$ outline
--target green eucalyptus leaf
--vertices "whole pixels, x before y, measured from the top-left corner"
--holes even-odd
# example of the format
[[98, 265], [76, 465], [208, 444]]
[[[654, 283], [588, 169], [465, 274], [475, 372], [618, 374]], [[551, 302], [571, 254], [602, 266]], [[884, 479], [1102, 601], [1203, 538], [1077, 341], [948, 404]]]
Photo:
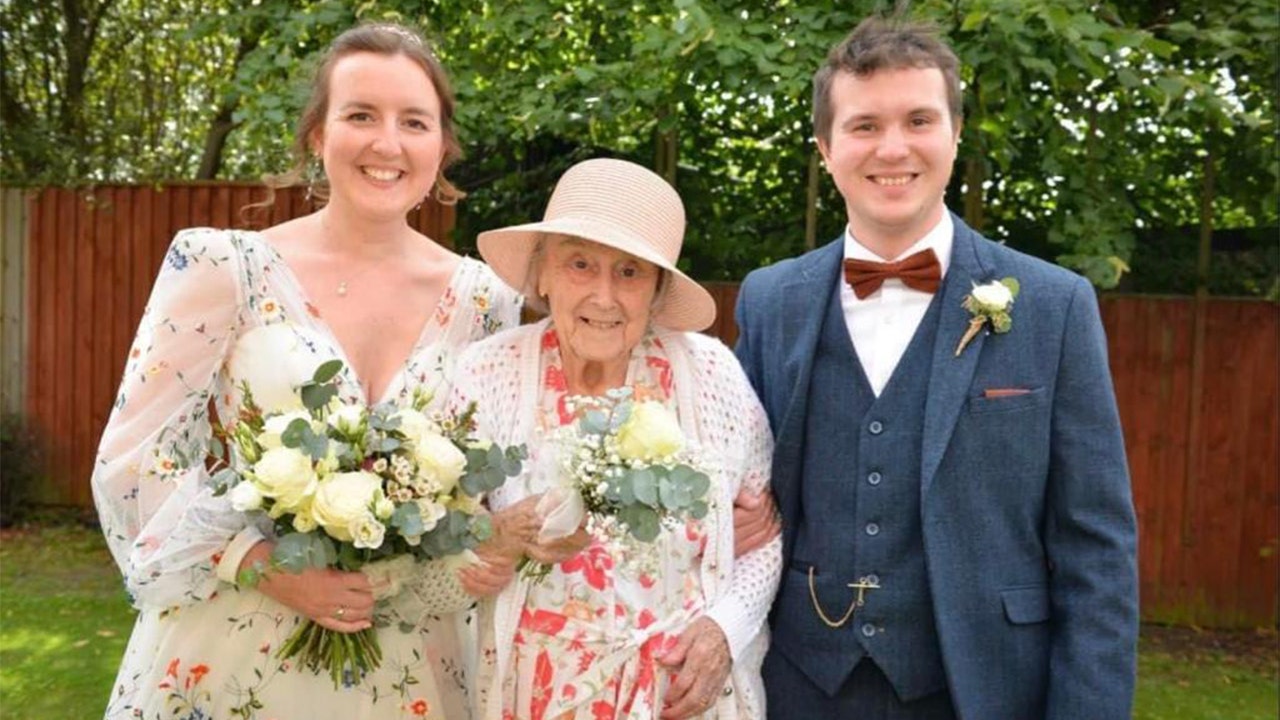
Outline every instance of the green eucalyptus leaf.
[[306, 569], [328, 567], [337, 561], [337, 551], [332, 540], [320, 532], [308, 533], [291, 532], [282, 536], [277, 540], [271, 556], [273, 565], [289, 572], [298, 573]]
[[300, 418], [296, 418], [289, 424], [281, 435], [281, 442], [284, 447], [295, 448], [303, 447], [306, 441], [306, 436], [312, 434], [310, 422]]
[[241, 481], [239, 474], [231, 468], [223, 468], [212, 476], [211, 480], [214, 490], [213, 495], [220, 496], [224, 494]]
[[335, 377], [341, 370], [343, 366], [343, 361], [336, 359], [332, 359], [323, 363], [316, 368], [311, 381], [317, 385], [327, 383]]
[[642, 542], [651, 542], [656, 539], [660, 531], [660, 517], [654, 509], [640, 504], [633, 504], [622, 508], [618, 514], [619, 520], [626, 524], [631, 535]]
[[301, 389], [301, 396], [304, 406], [309, 410], [314, 412], [326, 406], [337, 394], [336, 388], [331, 385], [324, 385], [306, 384]]
[[658, 482], [655, 473], [647, 468], [634, 469], [627, 473], [630, 486], [636, 500], [652, 508], [659, 508], [658, 493]]

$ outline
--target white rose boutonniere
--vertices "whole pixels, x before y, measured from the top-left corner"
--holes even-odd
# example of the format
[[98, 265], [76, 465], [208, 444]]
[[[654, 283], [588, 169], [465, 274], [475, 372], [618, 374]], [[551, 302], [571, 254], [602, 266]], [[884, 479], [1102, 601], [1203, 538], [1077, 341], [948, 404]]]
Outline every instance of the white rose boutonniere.
[[999, 280], [975, 286], [971, 293], [964, 298], [963, 306], [971, 315], [970, 322], [955, 351], [956, 358], [986, 324], [990, 324], [992, 332], [999, 334], [1007, 333], [1012, 327], [1010, 310], [1020, 290], [1019, 282], [1014, 277], [1006, 277]]

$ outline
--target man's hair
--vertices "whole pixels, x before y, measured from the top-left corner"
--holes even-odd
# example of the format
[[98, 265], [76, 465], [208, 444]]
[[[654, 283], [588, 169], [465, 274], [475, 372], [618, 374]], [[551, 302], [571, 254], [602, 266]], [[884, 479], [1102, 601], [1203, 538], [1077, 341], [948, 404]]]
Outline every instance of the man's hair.
[[941, 71], [946, 86], [948, 103], [953, 120], [957, 123], [962, 116], [962, 102], [959, 77], [959, 61], [948, 45], [940, 39], [934, 26], [895, 18], [872, 17], [864, 20], [841, 42], [831, 49], [825, 62], [813, 76], [813, 120], [815, 137], [829, 142], [833, 121], [830, 90], [834, 77], [841, 71], [864, 77], [883, 69], [935, 68]]

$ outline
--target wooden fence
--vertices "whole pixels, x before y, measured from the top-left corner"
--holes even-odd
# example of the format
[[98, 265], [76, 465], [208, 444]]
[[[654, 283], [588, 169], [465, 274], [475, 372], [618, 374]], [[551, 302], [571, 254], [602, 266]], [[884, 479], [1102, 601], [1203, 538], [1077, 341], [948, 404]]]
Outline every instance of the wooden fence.
[[[1139, 521], [1143, 613], [1148, 619], [1216, 626], [1275, 626], [1277, 618], [1277, 478], [1280, 407], [1277, 385], [1278, 304], [1252, 301], [1212, 300], [1203, 305], [1198, 334], [1194, 299], [1105, 296], [1101, 305], [1110, 343], [1110, 359], [1125, 431]], [[237, 210], [262, 191], [250, 185], [181, 185], [162, 188], [108, 187], [90, 191], [44, 190], [27, 197], [27, 346], [26, 409], [48, 449], [50, 483], [41, 496], [47, 502], [91, 506], [89, 479], [97, 439], [106, 420], [132, 336], [170, 238], [180, 228], [198, 225], [237, 226]], [[709, 284], [721, 312], [710, 332], [730, 343], [737, 337], [733, 314], [736, 284]], [[429, 236], [446, 239], [453, 223], [452, 208], [425, 207], [413, 220]], [[301, 194], [292, 193], [274, 206], [271, 222], [308, 211]]]

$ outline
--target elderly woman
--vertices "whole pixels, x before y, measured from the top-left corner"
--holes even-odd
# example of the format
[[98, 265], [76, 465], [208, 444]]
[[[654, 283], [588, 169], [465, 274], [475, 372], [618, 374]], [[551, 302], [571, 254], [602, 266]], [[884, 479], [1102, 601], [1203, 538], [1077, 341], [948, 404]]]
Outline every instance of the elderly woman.
[[[574, 420], [572, 396], [601, 396], [613, 388], [631, 388], [635, 397], [660, 401], [678, 417], [680, 428], [711, 478], [710, 511], [703, 519], [668, 522], [649, 550], [657, 565], [638, 572], [618, 544], [585, 533], [552, 543], [528, 541], [490, 544], [487, 559], [513, 561], [520, 553], [555, 563], [540, 581], [519, 577], [482, 604], [478, 677], [475, 692], [479, 718], [755, 718], [764, 716], [764, 698], [759, 671], [767, 641], [765, 620], [781, 572], [778, 538], [735, 559], [732, 499], [743, 488], [760, 493], [768, 483], [771, 438], [765, 415], [733, 354], [717, 340], [695, 333], [713, 322], [716, 308], [710, 294], [675, 268], [686, 222], [679, 195], [656, 174], [626, 161], [596, 158], [573, 166], [556, 187], [542, 222], [481, 233], [479, 251], [498, 276], [549, 312], [548, 318], [474, 344], [459, 360], [453, 403], [479, 402], [481, 433], [499, 443], [527, 443], [532, 467], [552, 467], [555, 430]], [[510, 481], [489, 499], [497, 518], [529, 511], [554, 480], [553, 473], [531, 471]]]

